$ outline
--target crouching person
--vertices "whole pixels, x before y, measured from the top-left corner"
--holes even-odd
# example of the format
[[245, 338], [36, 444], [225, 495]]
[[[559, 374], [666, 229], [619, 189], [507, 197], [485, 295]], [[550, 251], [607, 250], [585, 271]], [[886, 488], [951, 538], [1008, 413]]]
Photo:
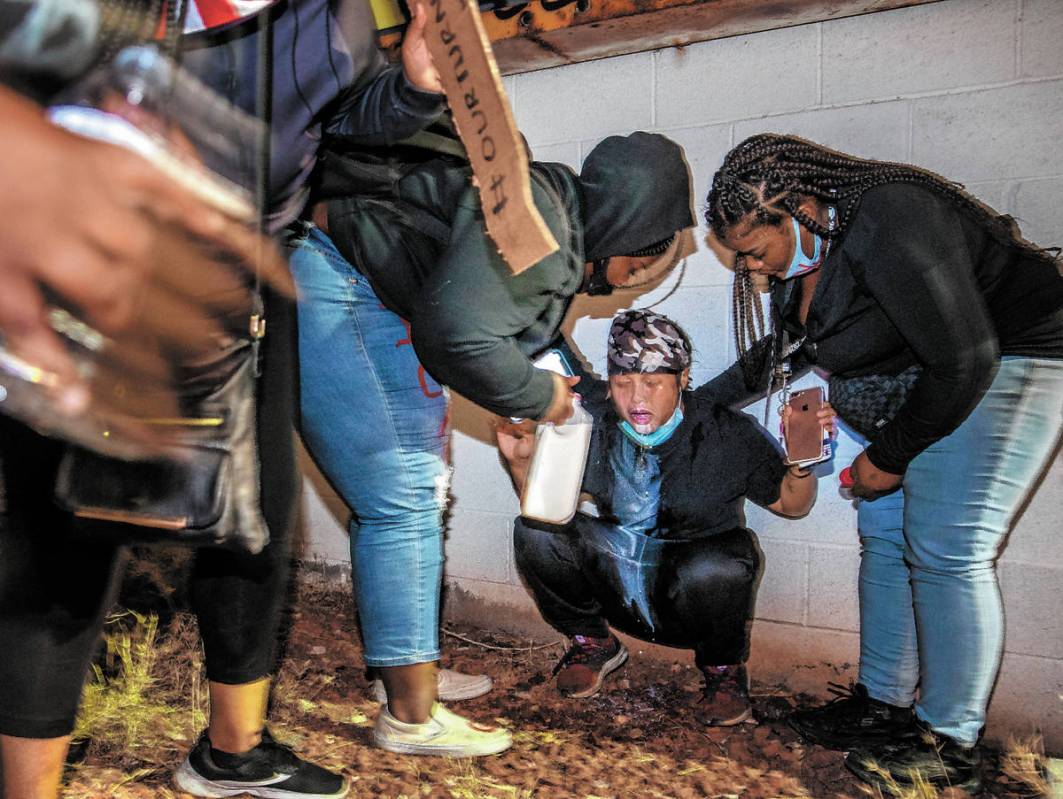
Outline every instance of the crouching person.
[[[578, 699], [596, 694], [606, 677], [625, 662], [628, 652], [609, 627], [648, 641], [694, 650], [695, 660], [705, 679], [704, 698], [694, 711], [700, 722], [722, 727], [740, 723], [751, 715], [746, 666], [748, 636], [761, 560], [752, 532], [742, 526], [742, 507], [745, 497], [783, 516], [802, 516], [814, 503], [817, 479], [811, 472], [787, 466], [770, 437], [753, 419], [687, 392], [692, 349], [686, 333], [669, 318], [644, 310], [620, 312], [613, 320], [608, 339], [608, 386], [585, 375], [576, 387], [595, 422], [582, 488], [596, 506], [596, 515], [580, 512], [565, 526], [546, 525], [521, 517], [516, 520], [514, 531], [516, 562], [546, 621], [572, 640], [555, 671], [559, 692]], [[497, 428], [498, 443], [518, 490], [522, 491], [535, 441], [529, 430], [504, 421]], [[832, 411], [821, 410], [820, 424], [833, 428]]]

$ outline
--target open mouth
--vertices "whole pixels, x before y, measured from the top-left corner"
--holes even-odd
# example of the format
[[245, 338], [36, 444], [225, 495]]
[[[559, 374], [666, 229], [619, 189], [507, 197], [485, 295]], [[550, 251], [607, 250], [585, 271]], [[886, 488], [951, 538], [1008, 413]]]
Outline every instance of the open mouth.
[[629, 413], [633, 425], [641, 426], [650, 424], [653, 418], [653, 414], [646, 410], [634, 410]]

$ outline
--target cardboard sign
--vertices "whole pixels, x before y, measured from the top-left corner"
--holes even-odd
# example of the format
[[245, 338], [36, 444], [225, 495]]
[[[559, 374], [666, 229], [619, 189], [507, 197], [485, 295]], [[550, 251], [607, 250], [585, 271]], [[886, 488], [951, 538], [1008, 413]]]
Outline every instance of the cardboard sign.
[[533, 203], [526, 150], [513, 118], [477, 5], [473, 0], [428, 0], [427, 43], [441, 78], [459, 135], [468, 153], [481, 198], [488, 233], [513, 273], [518, 274], [557, 250], [559, 246]]

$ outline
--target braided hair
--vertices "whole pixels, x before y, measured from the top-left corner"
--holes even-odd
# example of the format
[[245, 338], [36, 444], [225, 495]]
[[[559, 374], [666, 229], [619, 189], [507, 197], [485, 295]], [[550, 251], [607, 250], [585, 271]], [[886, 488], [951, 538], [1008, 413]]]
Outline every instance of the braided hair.
[[[779, 225], [788, 214], [809, 231], [832, 241], [843, 237], [857, 210], [863, 194], [871, 188], [892, 182], [920, 185], [940, 195], [979, 224], [999, 243], [1050, 263], [1058, 263], [1058, 253], [1039, 248], [1023, 239], [1013, 218], [995, 212], [966, 192], [962, 186], [928, 170], [908, 164], [857, 158], [797, 137], [766, 133], [750, 137], [732, 149], [715, 175], [707, 198], [706, 222], [718, 238], [751, 215], [755, 224]], [[736, 262], [733, 302], [735, 341], [749, 389], [760, 369], [750, 356], [756, 342], [766, 334], [761, 304], [742, 258]], [[801, 201], [808, 195], [831, 205], [843, 204], [834, 226], [824, 225], [800, 208]], [[779, 361], [780, 336], [775, 334], [771, 360]], [[780, 329], [773, 309], [773, 329]]]

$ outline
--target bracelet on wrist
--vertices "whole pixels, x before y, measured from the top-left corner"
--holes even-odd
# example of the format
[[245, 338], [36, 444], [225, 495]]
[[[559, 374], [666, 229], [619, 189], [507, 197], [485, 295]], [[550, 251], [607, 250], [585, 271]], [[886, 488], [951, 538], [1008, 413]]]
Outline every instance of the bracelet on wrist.
[[796, 479], [804, 479], [811, 476], [813, 473], [811, 468], [803, 468], [792, 464], [788, 469], [790, 475]]

